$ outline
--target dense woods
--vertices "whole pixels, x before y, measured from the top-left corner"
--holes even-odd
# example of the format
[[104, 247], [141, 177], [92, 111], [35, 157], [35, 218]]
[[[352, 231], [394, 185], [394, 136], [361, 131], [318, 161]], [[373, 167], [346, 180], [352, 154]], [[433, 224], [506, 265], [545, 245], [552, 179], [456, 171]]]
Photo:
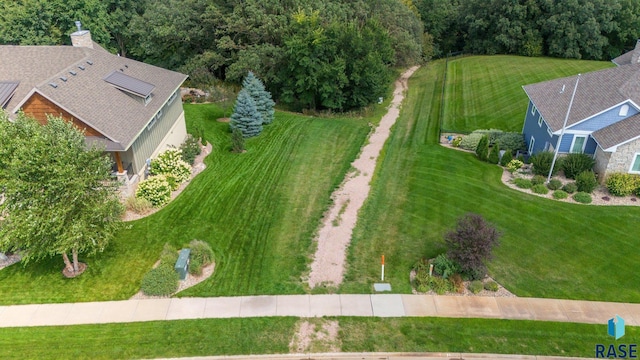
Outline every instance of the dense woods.
[[278, 101], [297, 109], [305, 108], [339, 110], [359, 108], [372, 102], [385, 93], [390, 80], [392, 67], [411, 65], [455, 50], [478, 54], [508, 54], [608, 60], [633, 47], [636, 38], [640, 36], [640, 2], [635, 0], [291, 0], [19, 0], [0, 3], [0, 44], [69, 44], [69, 34], [75, 29], [74, 20], [81, 20], [85, 29], [91, 30], [94, 40], [113, 52], [143, 61], [187, 73], [194, 85], [211, 84], [218, 79], [239, 84], [248, 71], [256, 72]]

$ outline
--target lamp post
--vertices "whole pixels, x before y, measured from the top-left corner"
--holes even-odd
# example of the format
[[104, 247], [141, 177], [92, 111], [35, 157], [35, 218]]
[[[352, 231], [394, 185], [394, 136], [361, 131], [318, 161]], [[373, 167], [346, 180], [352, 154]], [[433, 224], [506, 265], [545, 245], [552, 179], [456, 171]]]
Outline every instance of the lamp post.
[[559, 150], [562, 138], [565, 132], [566, 126], [570, 113], [577, 89], [581, 74], [578, 74], [576, 81], [570, 101], [566, 114], [561, 132], [558, 139], [555, 149], [554, 155], [550, 169], [548, 175], [546, 182], [549, 183], [555, 165]]

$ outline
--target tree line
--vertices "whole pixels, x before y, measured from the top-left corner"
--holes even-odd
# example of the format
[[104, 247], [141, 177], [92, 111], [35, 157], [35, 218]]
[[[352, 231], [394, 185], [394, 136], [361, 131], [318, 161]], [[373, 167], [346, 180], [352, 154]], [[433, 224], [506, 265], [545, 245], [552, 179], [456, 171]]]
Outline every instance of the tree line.
[[304, 108], [338, 110], [342, 111], [359, 108], [375, 101], [387, 91], [392, 75], [392, 68], [411, 65], [455, 51], [479, 54], [506, 54], [608, 60], [633, 47], [640, 34], [640, 2], [636, 0], [242, 0], [19, 0], [0, 3], [0, 44], [70, 44], [69, 34], [75, 30], [74, 20], [80, 20], [92, 33], [93, 39], [110, 51], [149, 63], [189, 74], [191, 83], [198, 86], [221, 80], [239, 85], [249, 70], [264, 80], [267, 88], [278, 102], [299, 110]]

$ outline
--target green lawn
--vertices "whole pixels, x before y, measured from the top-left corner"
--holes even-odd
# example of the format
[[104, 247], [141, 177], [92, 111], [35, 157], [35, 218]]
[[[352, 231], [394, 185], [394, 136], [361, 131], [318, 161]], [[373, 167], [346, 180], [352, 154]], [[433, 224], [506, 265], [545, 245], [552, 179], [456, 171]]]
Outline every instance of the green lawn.
[[[294, 334], [296, 318], [248, 318], [244, 319], [217, 319], [172, 321], [26, 328], [0, 328], [0, 359], [112, 359], [261, 354], [288, 354], [288, 345]], [[340, 324], [340, 338], [343, 352], [468, 352], [594, 357], [595, 344], [609, 344], [614, 343], [606, 333], [606, 325], [477, 319], [412, 318], [337, 318]], [[640, 342], [640, 327], [627, 327], [625, 337], [615, 343], [631, 344]]]
[[640, 247], [640, 239], [636, 234], [636, 224], [640, 214], [640, 207], [601, 207], [562, 203], [529, 195], [510, 189], [500, 182], [500, 167], [477, 161], [474, 155], [437, 146], [440, 96], [444, 63], [440, 60], [420, 69], [410, 80], [408, 96], [399, 119], [380, 159], [370, 195], [360, 213], [349, 253], [349, 268], [341, 292], [372, 292], [371, 284], [380, 280], [379, 256], [384, 253], [386, 278], [396, 292], [410, 292], [409, 272], [413, 264], [422, 257], [431, 258], [444, 251], [442, 238], [444, 233], [455, 226], [456, 219], [469, 211], [479, 213], [496, 225], [503, 234], [500, 245], [495, 252], [495, 259], [489, 266], [490, 273], [497, 281], [519, 296], [634, 302], [640, 302], [640, 291], [635, 274], [637, 261], [630, 251]]
[[569, 76], [615, 66], [612, 62], [603, 62], [516, 56], [479, 56], [465, 57], [449, 61], [447, 72], [447, 80], [444, 103], [443, 131], [469, 132], [481, 128], [495, 128], [507, 131], [521, 131], [529, 99], [521, 86], [552, 79]]
[[378, 123], [386, 104], [378, 106], [367, 118], [321, 118], [278, 112], [274, 123], [266, 127], [262, 135], [247, 141], [247, 152], [243, 154], [229, 153], [230, 139], [227, 124], [215, 121], [223, 114], [215, 105], [184, 105], [188, 129], [199, 123], [206, 128], [206, 137], [213, 145], [213, 153], [206, 158], [207, 168], [186, 189], [179, 197], [158, 213], [141, 220], [130, 223], [102, 254], [85, 259], [89, 266], [86, 273], [73, 280], [64, 279], [60, 273], [63, 263], [57, 258], [24, 267], [18, 264], [0, 271], [0, 304], [88, 301], [126, 299], [138, 291], [141, 278], [158, 258], [164, 243], [183, 246], [193, 239], [201, 239], [210, 243], [215, 252], [217, 263], [214, 276], [198, 286], [184, 292], [179, 296], [199, 296], [302, 293], [304, 289], [300, 278], [306, 270], [308, 259], [313, 250], [311, 239], [330, 200], [330, 193], [342, 180], [352, 161], [358, 153], [370, 129], [368, 122]]

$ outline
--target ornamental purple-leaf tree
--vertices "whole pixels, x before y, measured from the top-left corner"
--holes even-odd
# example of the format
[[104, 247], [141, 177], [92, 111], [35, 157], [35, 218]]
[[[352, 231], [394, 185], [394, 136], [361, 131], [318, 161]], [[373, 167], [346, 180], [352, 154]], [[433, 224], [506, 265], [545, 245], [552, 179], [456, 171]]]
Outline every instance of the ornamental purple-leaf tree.
[[445, 242], [447, 249], [447, 254], [448, 258], [458, 263], [461, 267], [462, 273], [473, 279], [482, 279], [486, 274], [486, 262], [492, 258], [492, 251], [494, 247], [498, 245], [498, 241], [501, 234], [493, 225], [485, 220], [481, 215], [469, 213], [458, 220], [456, 229], [448, 232], [445, 236]]

